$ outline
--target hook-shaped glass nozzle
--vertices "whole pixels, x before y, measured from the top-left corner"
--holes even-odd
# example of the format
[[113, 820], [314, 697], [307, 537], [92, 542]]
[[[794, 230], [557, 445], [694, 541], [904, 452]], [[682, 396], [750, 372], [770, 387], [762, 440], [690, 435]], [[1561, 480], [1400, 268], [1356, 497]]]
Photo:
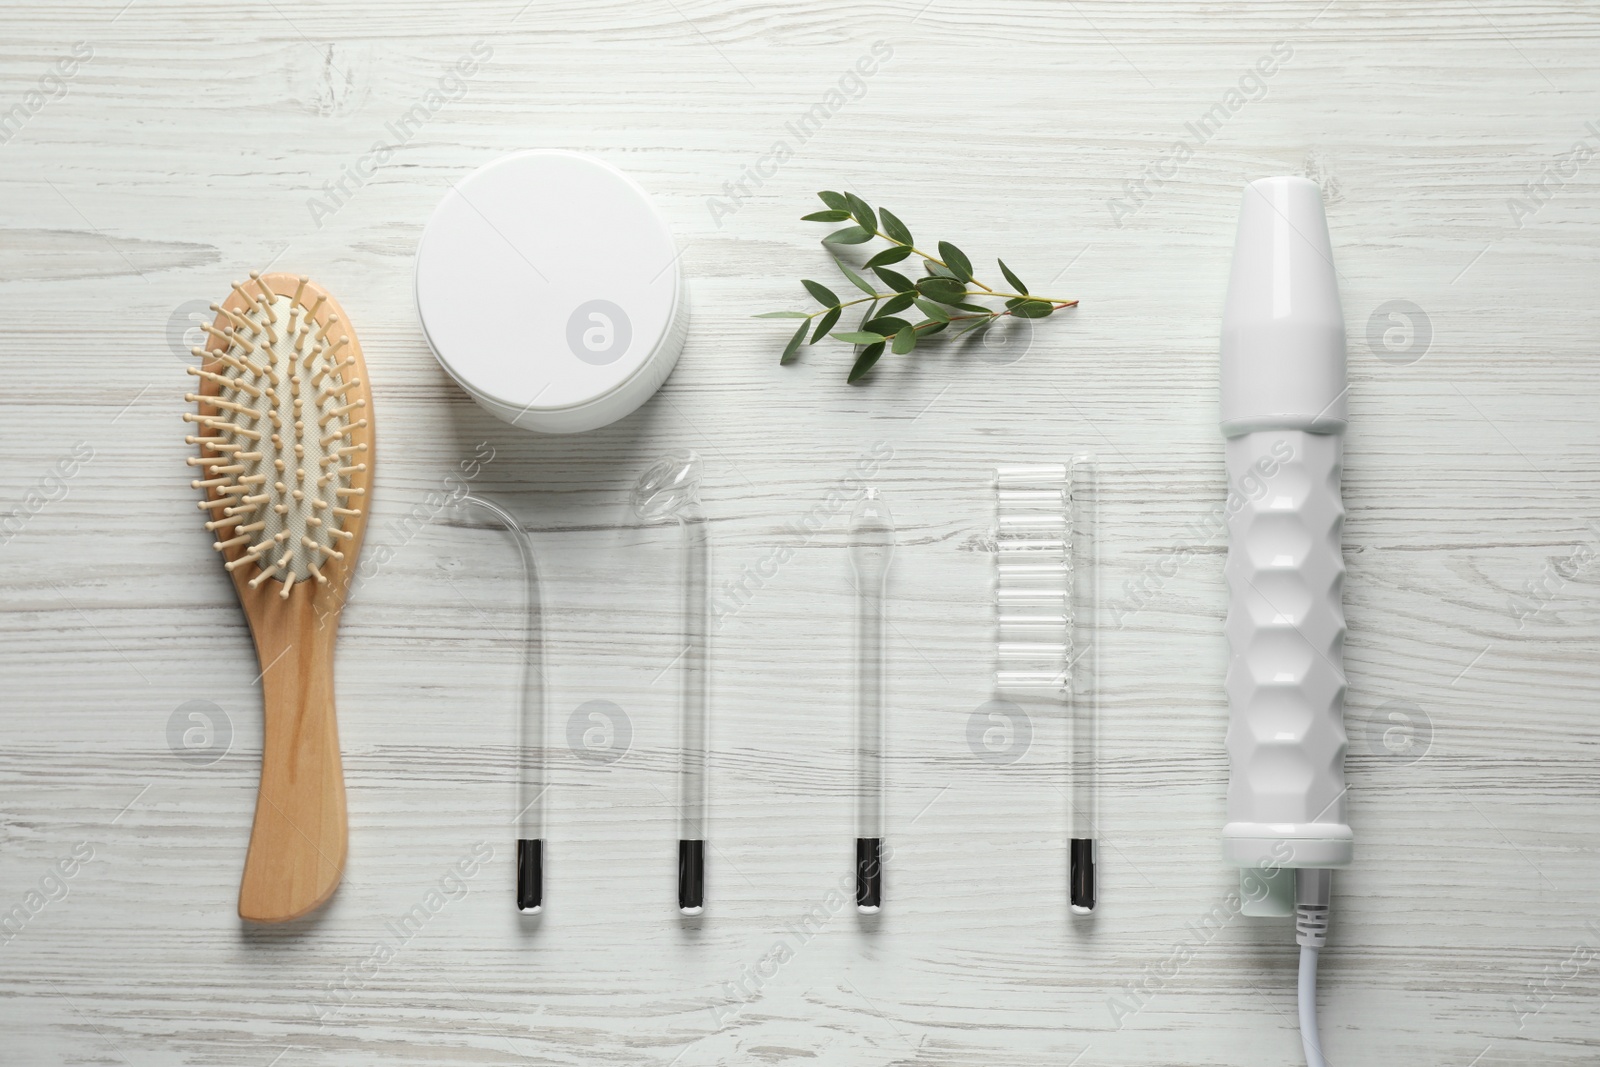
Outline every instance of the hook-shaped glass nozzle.
[[546, 774], [545, 738], [546, 710], [543, 614], [538, 570], [531, 540], [526, 530], [504, 505], [483, 497], [469, 494], [460, 498], [463, 504], [474, 505], [491, 514], [514, 539], [523, 567], [525, 587], [524, 636], [522, 675], [518, 705], [519, 738], [518, 751], [518, 796], [516, 870], [516, 907], [520, 914], [533, 915], [542, 912], [546, 830], [545, 821], [549, 784]]

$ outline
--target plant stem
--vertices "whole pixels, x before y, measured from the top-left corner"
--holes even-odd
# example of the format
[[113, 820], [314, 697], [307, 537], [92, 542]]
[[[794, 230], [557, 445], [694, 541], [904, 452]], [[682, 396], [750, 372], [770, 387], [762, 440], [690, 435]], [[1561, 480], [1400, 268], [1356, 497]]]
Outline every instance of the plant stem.
[[[1058, 299], [1041, 297], [1025, 294], [996, 291], [973, 276], [970, 283], [984, 290], [983, 294], [966, 294], [975, 296], [986, 295], [998, 298], [1033, 299], [1048, 302], [1060, 307], [1075, 306], [1079, 301], [1063, 301]], [[909, 248], [912, 253], [950, 270], [948, 263], [917, 248], [913, 245], [903, 244], [880, 230], [875, 230], [874, 234], [898, 246]]]
[[1050, 303], [1059, 307], [1075, 306], [1079, 300], [1063, 300], [1059, 298], [1047, 298], [1034, 295], [1003, 292], [989, 291], [986, 295], [998, 298], [1010, 298], [1026, 300], [1035, 300]]
[[[876, 235], [885, 239], [898, 246], [910, 248], [912, 253], [950, 270], [948, 263], [917, 248], [913, 245], [905, 244], [896, 240], [880, 230], [873, 230]], [[994, 293], [995, 291], [974, 277], [970, 281], [990, 295], [1006, 295]]]
[[[1058, 310], [1066, 307], [1077, 306], [1079, 300], [1067, 300], [1006, 292], [999, 292], [990, 290], [983, 293], [968, 293], [962, 294], [967, 296], [1033, 300], [1050, 303]], [[882, 294], [875, 293], [870, 296], [865, 296], [824, 308], [804, 316], [809, 320], [825, 314], [837, 308], [842, 309], [870, 301], [886, 300], [903, 294], [896, 292]], [[979, 316], [955, 316], [952, 320], [977, 317]], [[1008, 310], [1002, 314], [1011, 314]]]
[[804, 316], [808, 320], [826, 314], [831, 311], [845, 308], [869, 301], [883, 300], [899, 294], [889, 293], [891, 294], [875, 294], [840, 303], [832, 306], [823, 308], [817, 312]]
[[[985, 319], [991, 320], [1001, 317], [1014, 316], [1014, 310], [1009, 309], [1002, 311], [995, 311], [984, 315], [974, 314], [951, 316], [947, 323], [952, 322]], [[1051, 301], [1054, 311], [1077, 305], [1077, 300], [1070, 301]], [[935, 319], [924, 323], [912, 326], [914, 331], [940, 324]]]

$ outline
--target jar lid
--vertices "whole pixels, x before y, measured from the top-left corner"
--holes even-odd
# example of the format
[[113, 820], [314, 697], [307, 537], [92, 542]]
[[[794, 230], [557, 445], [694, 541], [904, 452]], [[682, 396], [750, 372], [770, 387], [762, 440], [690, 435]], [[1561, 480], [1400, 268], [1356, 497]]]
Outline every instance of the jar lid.
[[484, 407], [510, 423], [545, 432], [574, 432], [607, 424], [631, 412], [653, 393], [675, 364], [685, 332], [678, 254], [669, 230], [645, 192], [622, 172], [601, 160], [565, 150], [528, 150], [493, 160], [455, 185], [435, 210], [418, 245], [415, 282], [418, 312], [427, 341], [443, 368]]

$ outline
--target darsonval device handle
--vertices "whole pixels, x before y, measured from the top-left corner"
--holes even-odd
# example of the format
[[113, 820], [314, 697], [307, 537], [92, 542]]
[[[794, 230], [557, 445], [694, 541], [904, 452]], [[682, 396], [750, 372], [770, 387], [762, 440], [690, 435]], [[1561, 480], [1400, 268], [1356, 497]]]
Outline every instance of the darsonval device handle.
[[1352, 832], [1346, 821], [1343, 704], [1345, 694], [1341, 475], [1343, 435], [1347, 420], [1345, 335], [1320, 188], [1302, 177], [1274, 177], [1251, 182], [1245, 187], [1223, 321], [1221, 349], [1221, 416], [1226, 445], [1229, 608], [1226, 625], [1230, 656], [1225, 685], [1231, 711], [1227, 740], [1231, 769], [1224, 842], [1225, 859], [1239, 867], [1247, 914], [1288, 914], [1293, 911], [1292, 880], [1277, 875], [1292, 868], [1340, 868], [1352, 860]]

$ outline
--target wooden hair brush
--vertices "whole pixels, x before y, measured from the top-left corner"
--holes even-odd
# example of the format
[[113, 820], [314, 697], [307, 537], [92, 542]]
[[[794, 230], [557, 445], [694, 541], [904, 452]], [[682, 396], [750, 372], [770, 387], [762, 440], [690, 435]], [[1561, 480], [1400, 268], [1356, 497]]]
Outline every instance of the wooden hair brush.
[[330, 898], [341, 878], [347, 846], [346, 800], [336, 726], [332, 666], [336, 631], [363, 538], [374, 462], [372, 415], [362, 351], [338, 302], [304, 276], [253, 273], [218, 304], [206, 347], [193, 350], [203, 363], [188, 370], [199, 379], [199, 389], [185, 398], [199, 409], [183, 417], [199, 431], [185, 439], [201, 451], [186, 461], [201, 472], [192, 485], [206, 494], [200, 502], [250, 625], [262, 671], [264, 736], [258, 801], [240, 888], [239, 915], [246, 920], [275, 923], [303, 916]]

